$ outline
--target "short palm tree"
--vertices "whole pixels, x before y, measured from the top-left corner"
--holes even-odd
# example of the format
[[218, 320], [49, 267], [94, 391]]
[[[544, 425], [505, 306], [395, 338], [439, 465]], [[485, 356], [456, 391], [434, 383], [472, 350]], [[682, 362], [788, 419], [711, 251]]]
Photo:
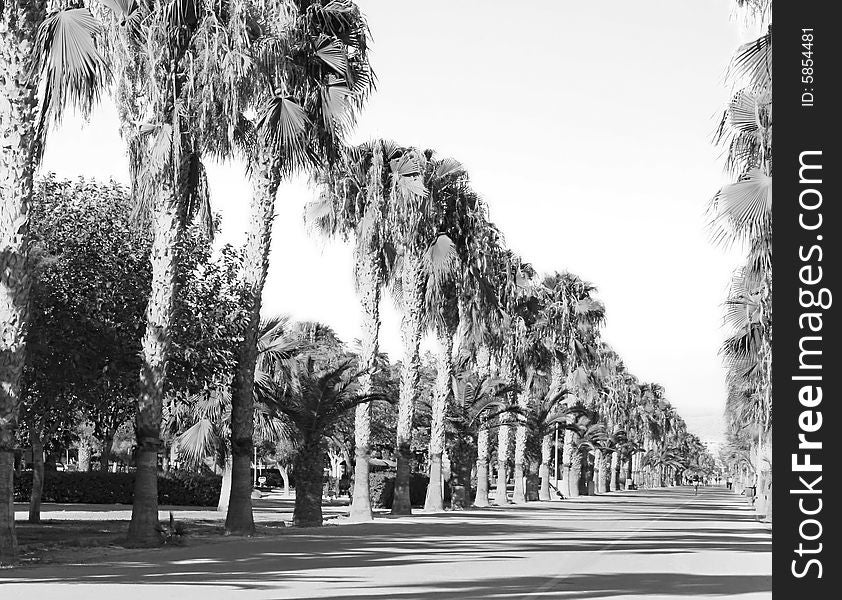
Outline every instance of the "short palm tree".
[[355, 358], [344, 358], [337, 361], [320, 361], [311, 356], [298, 360], [292, 381], [278, 385], [269, 404], [276, 413], [284, 416], [290, 425], [289, 434], [297, 441], [298, 449], [295, 459], [294, 470], [296, 481], [296, 494], [293, 521], [296, 526], [322, 526], [322, 500], [323, 471], [327, 454], [327, 439], [334, 425], [349, 411], [361, 404], [378, 400], [389, 401], [387, 396], [375, 391], [362, 393], [360, 389], [360, 374], [357, 370]]
[[[273, 391], [276, 380], [290, 379], [295, 358], [322, 346], [335, 344], [331, 331], [322, 332], [314, 342], [309, 334], [305, 335], [307, 324], [292, 324], [286, 316], [267, 318], [261, 322], [257, 346], [258, 354], [254, 385], [256, 401], [253, 415], [255, 436], [258, 440], [270, 442], [283, 441], [284, 430], [280, 421], [272, 416], [266, 405], [267, 399]], [[190, 398], [187, 403], [179, 406], [183, 413], [181, 424], [177, 429], [176, 445], [180, 454], [190, 463], [198, 464], [212, 456], [223, 468], [223, 481], [217, 510], [227, 510], [231, 496], [232, 462], [230, 441], [231, 419], [231, 387], [230, 374], [223, 381], [209, 383], [206, 389]]]
[[[494, 428], [495, 418], [502, 414], [519, 414], [519, 408], [507, 401], [507, 396], [518, 389], [504, 380], [468, 371], [463, 371], [451, 378], [452, 401], [447, 404], [444, 425], [449, 434], [447, 446], [452, 465], [451, 492], [451, 507], [455, 509], [465, 508], [470, 501], [471, 479], [471, 471], [477, 457], [477, 445], [479, 433]], [[487, 486], [483, 489], [478, 484], [477, 493], [473, 503], [478, 506], [487, 506], [488, 492]], [[419, 408], [422, 412], [431, 415], [435, 409], [435, 397], [430, 401], [421, 401]], [[442, 485], [441, 480], [436, 484], [431, 480], [429, 485]], [[485, 502], [478, 496], [485, 493]]]

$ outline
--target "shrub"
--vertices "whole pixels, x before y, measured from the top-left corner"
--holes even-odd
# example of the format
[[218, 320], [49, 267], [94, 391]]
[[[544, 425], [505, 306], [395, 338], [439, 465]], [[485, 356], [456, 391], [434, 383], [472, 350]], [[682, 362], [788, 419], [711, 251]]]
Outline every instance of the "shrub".
[[[391, 508], [394, 495], [394, 487], [395, 473], [386, 471], [370, 473], [369, 479], [370, 491], [372, 506], [380, 508]], [[426, 491], [429, 479], [428, 476], [420, 473], [411, 473], [410, 478], [410, 503], [414, 506], [423, 506], [425, 501]]]
[[[63, 503], [115, 504], [131, 504], [133, 499], [134, 483], [134, 473], [88, 472], [67, 472], [45, 471], [42, 502]], [[180, 471], [172, 471], [165, 475], [158, 475], [158, 503], [189, 506], [216, 506], [221, 487], [221, 476]], [[28, 502], [32, 484], [32, 472], [25, 472], [14, 476], [14, 493], [15, 501]]]
[[189, 471], [170, 471], [167, 475], [158, 477], [158, 496], [160, 504], [191, 506], [217, 506], [221, 487], [221, 476], [210, 474], [202, 474]]

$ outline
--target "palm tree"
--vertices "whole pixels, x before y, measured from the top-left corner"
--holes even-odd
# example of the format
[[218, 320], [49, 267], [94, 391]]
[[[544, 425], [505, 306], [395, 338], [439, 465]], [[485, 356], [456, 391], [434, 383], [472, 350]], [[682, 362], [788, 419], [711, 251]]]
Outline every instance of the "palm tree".
[[[238, 352], [238, 364], [232, 390], [232, 427], [231, 431], [233, 462], [232, 495], [226, 522], [228, 533], [252, 534], [254, 527], [251, 500], [250, 464], [252, 447], [253, 382], [257, 348], [256, 344], [263, 289], [268, 268], [275, 197], [283, 177], [323, 163], [337, 160], [343, 137], [371, 88], [372, 82], [367, 50], [367, 26], [356, 5], [349, 0], [337, 1], [294, 2], [285, 18], [272, 19], [252, 52], [258, 89], [253, 104], [260, 106], [255, 138], [247, 145], [248, 167], [253, 189], [246, 246], [246, 284], [249, 289], [248, 308], [249, 316]], [[230, 116], [229, 123], [240, 123], [239, 112]]]
[[[437, 341], [437, 380], [433, 406], [429, 449], [430, 475], [424, 510], [428, 512], [443, 511], [442, 474], [442, 457], [445, 446], [445, 420], [451, 395], [451, 380], [454, 374], [454, 358], [460, 354], [463, 338], [472, 335], [476, 316], [471, 309], [488, 302], [490, 296], [481, 264], [477, 262], [482, 242], [489, 226], [485, 216], [485, 205], [469, 186], [466, 175], [460, 185], [455, 185], [445, 194], [441, 194], [441, 213], [439, 231], [452, 242], [456, 260], [449, 270], [441, 274], [433, 271], [426, 285], [425, 312], [429, 326]], [[466, 287], [478, 286], [470, 293], [466, 293]]]
[[[345, 149], [336, 163], [324, 166], [316, 172], [314, 178], [321, 191], [320, 197], [305, 207], [305, 221], [320, 233], [330, 237], [353, 238], [355, 282], [362, 312], [362, 333], [360, 363], [367, 372], [361, 376], [361, 391], [365, 393], [371, 389], [371, 375], [378, 352], [381, 290], [388, 278], [394, 262], [394, 250], [385, 219], [392, 182], [403, 194], [420, 187], [419, 174], [399, 168], [399, 158], [406, 151], [389, 140], [377, 140]], [[369, 521], [373, 518], [370, 504], [369, 469], [371, 426], [371, 403], [357, 405], [355, 412], [355, 456], [354, 489], [350, 517], [353, 522]]]
[[[515, 385], [517, 376], [516, 355], [516, 332], [517, 320], [515, 316], [517, 303], [528, 289], [529, 283], [535, 273], [533, 268], [510, 250], [499, 248], [499, 253], [492, 257], [493, 262], [494, 284], [497, 291], [498, 304], [501, 315], [496, 327], [492, 332], [489, 342], [494, 349], [495, 361], [499, 377], [507, 381], [511, 385]], [[495, 501], [499, 506], [508, 503], [506, 476], [509, 453], [510, 429], [510, 414], [503, 412], [499, 417], [497, 448], [497, 484], [495, 492]], [[509, 402], [513, 400], [512, 394], [509, 394]]]
[[444, 280], [444, 274], [451, 272], [456, 261], [455, 242], [440, 228], [455, 197], [461, 195], [466, 184], [465, 171], [457, 161], [448, 158], [438, 159], [430, 150], [423, 152], [408, 152], [397, 161], [396, 167], [409, 174], [420, 173], [424, 188], [414, 190], [400, 189], [393, 183], [392, 202], [387, 221], [394, 237], [397, 256], [393, 285], [395, 294], [401, 309], [401, 334], [403, 350], [397, 433], [397, 470], [392, 514], [410, 514], [409, 484], [410, 468], [410, 436], [419, 377], [420, 359], [419, 349], [425, 321], [425, 301], [428, 283]]
[[377, 392], [361, 393], [358, 372], [353, 358], [321, 362], [310, 356], [299, 361], [293, 381], [278, 385], [271, 407], [286, 418], [292, 426], [290, 433], [295, 436], [299, 446], [295, 457], [296, 494], [293, 522], [298, 526], [322, 526], [322, 509], [321, 505], [323, 472], [327, 451], [327, 437], [332, 428], [343, 415], [360, 404], [378, 400], [389, 401], [386, 396]]
[[[604, 319], [604, 306], [592, 297], [597, 288], [572, 273], [552, 273], [544, 279], [541, 287], [544, 309], [539, 326], [543, 332], [544, 342], [552, 356], [551, 371], [551, 381], [554, 388], [559, 389], [563, 386], [571, 390], [582, 389], [588, 385], [589, 379], [582, 367], [592, 362], [596, 355], [596, 338], [598, 330]], [[562, 459], [563, 494], [568, 497], [579, 496], [578, 486], [581, 468], [575, 448], [578, 442], [576, 430], [565, 431]], [[567, 401], [574, 405], [578, 400], [572, 393]]]
[[[502, 237], [495, 224], [483, 219], [478, 219], [473, 234], [458, 248], [463, 254], [458, 266], [459, 272], [456, 278], [458, 301], [459, 324], [454, 354], [467, 364], [472, 364], [478, 376], [482, 378], [490, 376], [492, 369], [492, 353], [488, 350], [493, 338], [492, 332], [501, 328], [499, 300], [494, 284], [495, 278], [499, 275], [495, 271], [497, 265], [496, 258], [502, 255]], [[489, 427], [479, 427], [477, 435], [477, 492], [474, 502], [475, 506], [488, 506], [489, 476]], [[480, 416], [484, 424], [488, 422], [487, 412]]]
[[[122, 127], [124, 132], [136, 132], [130, 142], [130, 157], [144, 165], [131, 164], [133, 195], [140, 203], [138, 213], [145, 216], [154, 234], [151, 253], [152, 281], [142, 345], [143, 363], [140, 375], [140, 392], [135, 426], [137, 439], [135, 493], [128, 539], [137, 545], [159, 544], [157, 509], [157, 468], [163, 409], [163, 398], [170, 344], [170, 331], [179, 276], [178, 259], [181, 238], [187, 224], [196, 216], [208, 225], [210, 214], [200, 157], [202, 140], [195, 137], [185, 109], [194, 105], [189, 66], [195, 47], [196, 35], [209, 18], [216, 19], [223, 8], [194, 0], [188, 0], [177, 5], [159, 0], [143, 3], [132, 0], [105, 0], [108, 10], [101, 11], [106, 27], [101, 27], [87, 8], [77, 8], [78, 2], [61, 2], [59, 8], [39, 28], [35, 67], [44, 80], [39, 124], [60, 118], [61, 107], [77, 98], [83, 106], [90, 106], [98, 97], [108, 73], [101, 50], [105, 48], [121, 75], [118, 81], [118, 97], [131, 100], [133, 110], [121, 109], [121, 114], [147, 118]], [[109, 33], [104, 40], [99, 35], [101, 29]]]
[[540, 302], [540, 297], [533, 286], [526, 292], [515, 305], [516, 324], [515, 335], [517, 378], [522, 384], [522, 390], [517, 396], [517, 404], [525, 418], [518, 421], [515, 431], [514, 464], [514, 490], [512, 499], [514, 503], [523, 503], [527, 502], [526, 485], [527, 443], [530, 430], [526, 423], [534, 408], [533, 404], [537, 399], [534, 394], [533, 382], [538, 371], [545, 370], [549, 363], [549, 355], [540, 338], [540, 329], [536, 327], [543, 307]]
[[[25, 356], [25, 343], [29, 319], [29, 297], [31, 281], [28, 265], [29, 245], [29, 205], [33, 189], [33, 177], [41, 158], [50, 122], [59, 120], [66, 106], [74, 106], [84, 114], [88, 112], [110, 74], [93, 41], [96, 25], [87, 9], [56, 10], [76, 3], [64, 2], [47, 3], [43, 0], [28, 2], [0, 2], [0, 123], [0, 169], [3, 173], [0, 183], [0, 268], [4, 274], [0, 287], [0, 380], [3, 384], [0, 394], [0, 537], [0, 563], [15, 560], [17, 549], [12, 502], [13, 455], [19, 406], [21, 378]], [[56, 52], [46, 52], [56, 34], [75, 34], [84, 46], [68, 44]], [[67, 58], [74, 60], [70, 78], [63, 78], [54, 66]]]
[[566, 404], [565, 399], [569, 392], [566, 388], [557, 388], [552, 385], [551, 377], [544, 373], [535, 373], [528, 381], [528, 386], [534, 399], [534, 406], [521, 419], [530, 436], [535, 442], [532, 446], [537, 446], [536, 456], [540, 481], [538, 496], [541, 501], [550, 500], [549, 467], [552, 449], [552, 435], [557, 430], [564, 432], [579, 431], [578, 421], [590, 413], [580, 406]]
[[724, 350], [730, 390], [747, 388], [760, 406], [745, 424], [758, 424], [755, 448], [755, 471], [759, 487], [764, 490], [763, 501], [757, 505], [758, 515], [763, 513], [771, 476], [770, 465], [761, 465], [763, 453], [771, 457], [769, 450], [771, 427], [772, 383], [771, 377], [772, 311], [772, 277], [771, 260], [772, 236], [772, 71], [771, 3], [766, 0], [739, 0], [737, 4], [743, 7], [762, 25], [768, 22], [768, 30], [757, 39], [740, 47], [731, 62], [728, 75], [737, 90], [724, 113], [715, 141], [727, 149], [726, 170], [737, 181], [720, 189], [711, 201], [712, 225], [715, 242], [727, 245], [739, 244], [749, 250], [745, 266], [736, 273], [727, 306], [726, 320], [734, 325], [734, 334], [726, 343]]

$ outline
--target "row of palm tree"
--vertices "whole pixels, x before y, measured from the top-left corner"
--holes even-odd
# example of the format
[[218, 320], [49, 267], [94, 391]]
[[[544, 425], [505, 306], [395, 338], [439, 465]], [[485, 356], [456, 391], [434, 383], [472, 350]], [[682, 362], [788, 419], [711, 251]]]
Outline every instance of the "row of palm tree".
[[[599, 338], [605, 312], [593, 285], [570, 273], [552, 273], [540, 278], [531, 265], [507, 248], [481, 197], [472, 189], [467, 171], [454, 159], [438, 157], [434, 151], [417, 149], [381, 139], [346, 148], [339, 160], [315, 172], [313, 179], [321, 193], [305, 208], [305, 221], [317, 233], [353, 243], [354, 273], [362, 309], [362, 363], [369, 364], [379, 349], [380, 305], [383, 290], [390, 290], [400, 310], [402, 349], [398, 426], [396, 431], [397, 465], [393, 514], [410, 514], [409, 484], [411, 431], [421, 417], [430, 430], [426, 511], [443, 510], [442, 459], [446, 451], [455, 467], [455, 483], [470, 491], [471, 471], [477, 473], [477, 505], [487, 505], [490, 431], [497, 430], [497, 503], [507, 503], [506, 465], [511, 457], [514, 463], [514, 502], [526, 501], [528, 472], [542, 480], [540, 497], [549, 499], [550, 442], [557, 428], [563, 432], [563, 495], [578, 496], [583, 449], [590, 448], [598, 455], [599, 472], [608, 474], [607, 457], [623, 452], [628, 460], [637, 448], [653, 455], [686, 440], [686, 426], [664, 398], [663, 388], [655, 384], [641, 387], [626, 373], [619, 358]], [[362, 404], [356, 411], [355, 484], [350, 516], [355, 520], [372, 519], [368, 482], [370, 407]], [[419, 394], [420, 342], [425, 333], [435, 338], [435, 389], [429, 402]], [[677, 468], [665, 465], [656, 479], [647, 463], [636, 470], [660, 486]], [[540, 458], [529, 461], [530, 446], [537, 435]], [[619, 471], [620, 459], [613, 460], [614, 471]]]
[[[4, 90], [1, 116], [0, 300], [0, 561], [12, 560], [16, 553], [12, 499], [12, 459], [28, 320], [28, 210], [33, 180], [51, 126], [72, 109], [87, 115], [109, 88], [116, 101], [128, 154], [137, 218], [152, 230], [151, 287], [146, 317], [135, 428], [137, 469], [129, 541], [138, 545], [158, 544], [157, 468], [165, 422], [165, 390], [175, 298], [181, 281], [185, 230], [212, 223], [204, 159], [241, 159], [252, 186], [244, 264], [246, 318], [234, 373], [194, 403], [191, 419], [207, 428], [207, 417], [224, 405], [229, 424], [217, 431], [230, 459], [226, 533], [253, 534], [250, 467], [255, 429], [260, 414], [283, 415], [301, 431], [324, 426], [345, 408], [355, 408], [356, 456], [353, 519], [371, 519], [368, 478], [372, 399], [376, 399], [381, 295], [388, 288], [400, 308], [402, 350], [396, 433], [397, 469], [393, 513], [410, 513], [411, 437], [417, 414], [421, 339], [428, 330], [438, 341], [436, 386], [429, 408], [431, 481], [426, 508], [442, 509], [441, 468], [445, 452], [456, 459], [464, 503], [474, 465], [483, 491], [475, 502], [487, 502], [489, 459], [497, 429], [498, 502], [507, 502], [505, 468], [514, 432], [515, 501], [524, 500], [531, 474], [548, 472], [550, 430], [564, 433], [563, 468], [567, 495], [577, 495], [584, 450], [596, 451], [600, 476], [624, 461], [605, 458], [622, 453], [629, 475], [651, 477], [652, 466], [632, 459], [687, 439], [674, 433], [681, 422], [658, 391], [643, 391], [599, 340], [604, 311], [590, 284], [567, 272], [538, 277], [532, 266], [507, 247], [462, 164], [434, 152], [381, 140], [349, 148], [344, 140], [373, 87], [366, 21], [352, 0], [58, 0], [0, 4], [0, 76]], [[271, 395], [261, 396], [261, 313], [276, 195], [283, 178], [310, 171], [323, 194], [307, 208], [307, 222], [327, 234], [352, 239], [363, 320], [361, 352], [350, 367], [339, 356], [320, 366], [305, 361], [293, 379], [269, 377]], [[315, 489], [304, 485], [300, 523], [316, 524]], [[298, 467], [315, 481], [318, 441], [308, 438], [314, 455]], [[324, 405], [328, 388], [338, 412], [316, 414], [300, 406]], [[660, 479], [678, 467], [660, 462]], [[261, 404], [274, 397], [276, 406], [267, 413]]]
[[772, 344], [772, 71], [771, 3], [767, 0], [738, 0], [738, 5], [748, 10], [749, 17], [767, 28], [762, 36], [738, 48], [728, 72], [734, 93], [717, 129], [716, 140], [725, 150], [727, 171], [736, 180], [718, 191], [711, 202], [712, 228], [716, 241], [727, 246], [737, 246], [746, 252], [746, 263], [733, 274], [725, 308], [725, 322], [731, 333], [721, 348], [726, 367], [728, 395], [725, 410], [728, 439], [728, 468], [736, 477], [737, 489], [755, 485], [758, 492], [757, 514], [765, 518], [771, 514], [771, 475], [772, 382], [771, 376]]

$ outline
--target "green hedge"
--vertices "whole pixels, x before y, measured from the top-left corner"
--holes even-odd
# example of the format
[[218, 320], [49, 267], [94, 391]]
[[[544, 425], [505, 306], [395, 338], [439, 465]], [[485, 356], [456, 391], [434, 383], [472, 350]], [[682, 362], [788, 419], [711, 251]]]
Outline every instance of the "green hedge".
[[[369, 477], [371, 502], [374, 507], [391, 509], [394, 495], [394, 487], [395, 473], [386, 471], [370, 473]], [[429, 479], [426, 475], [418, 473], [412, 473], [410, 476], [410, 501], [413, 506], [423, 506], [425, 501], [426, 491]]]
[[[134, 481], [134, 473], [86, 472], [66, 472], [46, 471], [42, 498], [42, 502], [62, 503], [117, 504], [131, 504], [133, 499]], [[221, 477], [184, 471], [172, 471], [165, 475], [158, 475], [158, 500], [160, 505], [205, 506], [216, 506], [221, 488]], [[15, 501], [28, 503], [32, 484], [32, 471], [15, 475], [14, 482]]]

